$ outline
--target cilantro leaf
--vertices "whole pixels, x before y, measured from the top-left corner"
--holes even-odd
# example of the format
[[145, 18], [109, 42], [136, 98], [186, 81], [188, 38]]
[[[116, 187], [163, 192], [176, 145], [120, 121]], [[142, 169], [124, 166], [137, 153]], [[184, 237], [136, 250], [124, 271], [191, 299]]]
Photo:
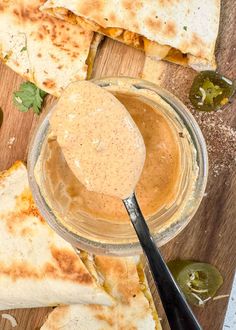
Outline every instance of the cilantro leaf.
[[28, 110], [32, 108], [33, 112], [39, 115], [41, 111], [44, 99], [44, 98], [47, 94], [46, 92], [40, 89], [32, 83], [30, 82], [25, 82], [20, 85], [19, 91], [14, 92], [13, 94], [13, 98], [14, 104], [18, 107], [19, 111], [23, 112], [27, 112]]
[[42, 104], [43, 98], [41, 97], [39, 89], [37, 89], [35, 95], [35, 97], [33, 103], [33, 111], [37, 114], [41, 113], [40, 112], [40, 105]]

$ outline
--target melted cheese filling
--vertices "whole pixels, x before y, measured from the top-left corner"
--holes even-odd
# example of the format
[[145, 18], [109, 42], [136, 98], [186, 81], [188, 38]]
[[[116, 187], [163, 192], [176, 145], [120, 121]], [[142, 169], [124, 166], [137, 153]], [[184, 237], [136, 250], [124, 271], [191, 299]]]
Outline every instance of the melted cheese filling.
[[102, 34], [116, 40], [143, 51], [149, 56], [153, 56], [160, 60], [163, 59], [179, 64], [183, 65], [187, 65], [188, 61], [187, 54], [183, 54], [179, 50], [167, 45], [161, 45], [156, 42], [151, 41], [145, 37], [133, 32], [119, 28], [113, 28], [111, 27], [105, 28], [90, 20], [76, 15], [70, 11], [66, 9], [62, 8], [56, 8], [54, 9], [48, 10], [55, 16], [62, 19], [67, 21], [73, 24], [77, 24], [86, 30], [91, 30]]
[[86, 61], [87, 69], [87, 79], [90, 79], [92, 74], [93, 66], [99, 44], [103, 38], [103, 36], [98, 34], [94, 34], [94, 35], [90, 48], [88, 56]]
[[156, 330], [161, 329], [161, 327], [159, 317], [156, 310], [152, 296], [150, 290], [149, 292], [148, 284], [147, 280], [145, 276], [145, 273], [143, 265], [141, 261], [139, 261], [139, 263], [137, 265], [137, 272], [139, 277], [140, 287], [141, 285], [141, 290], [143, 293], [149, 304], [150, 308], [152, 312], [152, 315], [156, 325], [155, 328]]

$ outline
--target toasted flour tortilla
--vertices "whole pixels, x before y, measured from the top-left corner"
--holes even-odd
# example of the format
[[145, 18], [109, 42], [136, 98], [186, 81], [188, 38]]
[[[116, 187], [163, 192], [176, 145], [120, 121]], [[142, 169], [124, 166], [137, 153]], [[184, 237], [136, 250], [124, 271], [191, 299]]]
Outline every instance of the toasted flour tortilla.
[[23, 77], [29, 80], [45, 91], [56, 96], [60, 95], [62, 89], [66, 87], [71, 82], [77, 80], [83, 80], [87, 78], [88, 64], [90, 73], [93, 60], [95, 56], [97, 47], [101, 38], [98, 36], [95, 37], [93, 32], [54, 18], [39, 11], [39, 7], [45, 1], [39, 0], [9, 0], [0, 2], [0, 57], [3, 62]]
[[124, 258], [97, 256], [94, 259], [94, 265], [104, 278], [106, 287], [108, 291], [116, 300], [116, 305], [111, 307], [95, 305], [73, 305], [57, 308], [50, 314], [46, 323], [42, 326], [41, 330], [122, 330], [157, 330], [161, 328], [146, 281], [141, 268], [138, 258]]
[[72, 247], [51, 230], [39, 214], [33, 202], [29, 188], [26, 168], [21, 162], [17, 162], [10, 170], [0, 174], [0, 230], [1, 234], [0, 247], [0, 309], [27, 308], [31, 307], [52, 306], [63, 304], [69, 306], [57, 307], [51, 314], [41, 329], [68, 330], [99, 330], [120, 329], [132, 330], [161, 329], [151, 296], [139, 258], [120, 258], [101, 256], [92, 256], [79, 250], [77, 255]]
[[103, 288], [103, 280], [99, 281], [97, 276], [92, 276], [85, 265], [75, 252], [71, 245], [54, 233], [39, 214], [34, 204], [29, 188], [26, 168], [22, 163], [18, 162], [8, 171], [0, 175], [0, 231], [1, 235], [0, 246], [0, 310], [6, 309], [51, 306], [80, 303], [112, 305], [115, 301]]
[[57, 17], [91, 30], [101, 33], [136, 48], [144, 50], [147, 55], [160, 59], [165, 59], [177, 63], [190, 66], [196, 69], [214, 69], [216, 66], [214, 53], [216, 40], [218, 33], [220, 13], [220, 0], [123, 0], [119, 1], [115, 0], [72, 0], [68, 1], [62, 0], [49, 0], [40, 8]]

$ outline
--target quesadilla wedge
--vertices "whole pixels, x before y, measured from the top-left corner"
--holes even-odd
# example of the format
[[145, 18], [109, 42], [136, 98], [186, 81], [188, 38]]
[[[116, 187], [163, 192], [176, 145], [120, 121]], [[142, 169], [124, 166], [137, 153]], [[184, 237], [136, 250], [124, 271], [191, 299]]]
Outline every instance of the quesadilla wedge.
[[145, 51], [147, 55], [151, 56], [157, 59], [163, 59], [184, 65], [187, 65], [199, 70], [208, 69], [214, 69], [216, 66], [214, 52], [216, 39], [218, 34], [220, 11], [220, 0], [175, 0], [171, 1], [155, 0], [124, 0], [120, 1], [112, 0], [73, 0], [69, 1], [61, 0], [49, 0], [40, 8], [51, 14], [66, 21], [79, 25], [89, 30], [98, 32], [133, 47]]
[[105, 284], [109, 293], [115, 298], [116, 303], [113, 307], [94, 305], [73, 305], [56, 308], [49, 316], [48, 319], [40, 330], [54, 330], [58, 329], [63, 330], [115, 330], [135, 330], [157, 330], [161, 329], [160, 323], [154, 307], [150, 292], [148, 288], [144, 274], [139, 262], [139, 258], [120, 258], [114, 257], [94, 256], [94, 265], [99, 271], [104, 278]]
[[5, 64], [23, 77], [34, 83], [43, 90], [58, 97], [63, 89], [72, 81], [86, 79], [91, 72], [96, 50], [101, 39], [100, 35], [96, 35], [90, 30], [85, 30], [82, 28], [54, 18], [44, 13], [40, 12], [39, 8], [43, 1], [41, 0], [11, 0], [7, 1], [2, 1], [0, 5], [0, 57]]
[[113, 304], [114, 300], [105, 290], [103, 286], [103, 280], [99, 278], [98, 274], [91, 275], [83, 262], [69, 244], [55, 233], [51, 229], [42, 218], [35, 207], [29, 188], [26, 167], [19, 161], [9, 170], [0, 175], [0, 231], [1, 235], [0, 246], [0, 310], [18, 308], [24, 308], [82, 303], [109, 305]]

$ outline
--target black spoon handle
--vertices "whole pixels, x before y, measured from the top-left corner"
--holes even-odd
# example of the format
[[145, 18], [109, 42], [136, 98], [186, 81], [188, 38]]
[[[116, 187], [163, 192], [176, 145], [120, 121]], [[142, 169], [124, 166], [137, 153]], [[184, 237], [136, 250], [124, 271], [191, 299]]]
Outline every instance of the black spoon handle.
[[171, 329], [178, 330], [198, 330], [202, 329], [177, 285], [174, 280], [167, 266], [154, 242], [153, 238], [150, 233], [135, 196], [134, 194], [123, 201], [136, 232], [143, 250], [147, 257], [153, 277], [169, 322]]

